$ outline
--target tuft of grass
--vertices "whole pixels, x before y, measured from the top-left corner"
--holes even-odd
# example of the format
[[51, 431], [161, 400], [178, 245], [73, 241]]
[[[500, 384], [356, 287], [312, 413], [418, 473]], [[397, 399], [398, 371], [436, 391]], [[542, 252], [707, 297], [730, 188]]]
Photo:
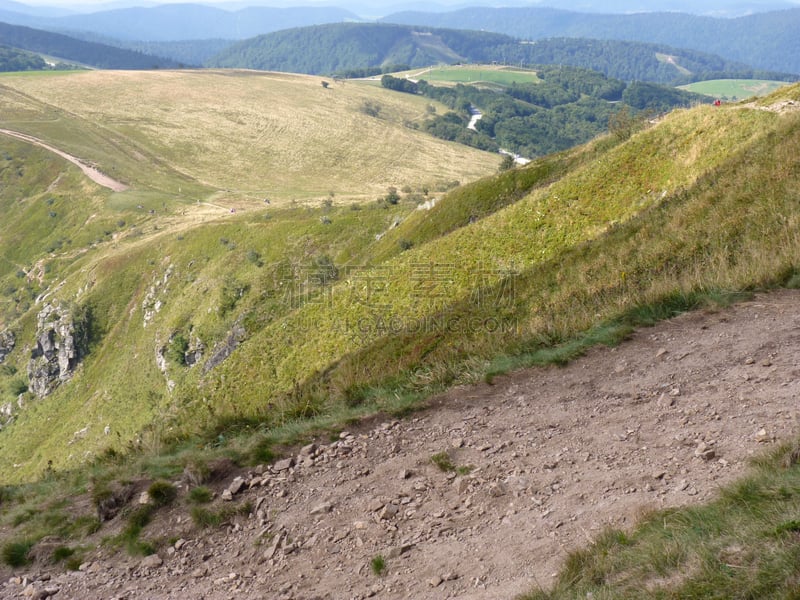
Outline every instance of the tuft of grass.
[[386, 568], [386, 563], [384, 557], [381, 555], [377, 555], [371, 559], [370, 564], [371, 569], [374, 574], [378, 576], [382, 576], [385, 572]]
[[448, 453], [443, 451], [432, 455], [430, 459], [431, 463], [444, 472], [449, 472], [456, 471], [456, 467]]
[[232, 518], [239, 515], [244, 516], [248, 515], [252, 510], [252, 503], [246, 502], [238, 506], [224, 507], [216, 510], [199, 506], [192, 506], [190, 510], [190, 515], [194, 524], [201, 528], [218, 527], [227, 522]]
[[4, 544], [0, 553], [3, 563], [13, 568], [17, 568], [25, 566], [30, 563], [30, 558], [29, 553], [33, 546], [32, 541], [12, 541]]
[[148, 488], [148, 494], [155, 507], [162, 507], [171, 504], [177, 496], [178, 490], [171, 482], [160, 480], [152, 483]]
[[208, 487], [202, 486], [198, 486], [191, 489], [188, 495], [189, 502], [193, 504], [205, 504], [211, 502], [213, 495], [212, 491]]

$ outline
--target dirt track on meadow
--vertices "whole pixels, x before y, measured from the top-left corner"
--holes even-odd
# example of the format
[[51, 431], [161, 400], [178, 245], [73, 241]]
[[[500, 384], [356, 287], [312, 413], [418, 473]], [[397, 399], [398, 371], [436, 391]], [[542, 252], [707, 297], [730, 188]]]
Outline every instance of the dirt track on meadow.
[[[641, 331], [617, 348], [597, 348], [564, 368], [529, 369], [497, 380], [494, 385], [458, 388], [432, 400], [430, 408], [402, 421], [370, 421], [343, 433], [337, 441], [323, 440], [266, 469], [243, 471], [233, 488], [231, 479], [215, 484], [217, 492], [234, 491], [226, 507], [251, 501], [253, 511], [218, 529], [198, 530], [192, 525], [185, 503], [149, 526], [144, 535], [180, 539], [146, 559], [100, 553], [88, 559], [79, 573], [35, 566], [23, 572], [1, 571], [0, 598], [16, 598], [25, 591], [59, 590], [53, 598], [111, 599], [399, 598], [507, 599], [538, 586], [548, 587], [567, 552], [584, 545], [605, 526], [630, 527], [642, 511], [705, 501], [714, 497], [720, 486], [742, 476], [751, 456], [796, 433], [800, 382], [800, 291], [778, 291], [724, 310], [691, 313]], [[431, 457], [444, 451], [465, 472], [444, 472], [431, 463]], [[385, 557], [385, 574], [377, 577], [369, 564], [378, 555]]]
[[10, 130], [0, 129], [0, 134], [7, 135], [44, 148], [53, 153], [78, 166], [85, 175], [100, 186], [119, 192], [127, 190], [128, 186], [112, 178], [80, 159], [58, 149], [35, 137]]

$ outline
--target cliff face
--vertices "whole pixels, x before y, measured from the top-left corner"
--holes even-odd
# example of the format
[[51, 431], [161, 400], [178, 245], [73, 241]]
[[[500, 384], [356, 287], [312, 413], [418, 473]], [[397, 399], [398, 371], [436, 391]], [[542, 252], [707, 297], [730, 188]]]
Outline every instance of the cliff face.
[[37, 316], [37, 331], [35, 343], [28, 366], [29, 390], [38, 397], [48, 396], [60, 383], [70, 379], [80, 359], [80, 353], [76, 343], [75, 324], [69, 310], [58, 304], [46, 304]]

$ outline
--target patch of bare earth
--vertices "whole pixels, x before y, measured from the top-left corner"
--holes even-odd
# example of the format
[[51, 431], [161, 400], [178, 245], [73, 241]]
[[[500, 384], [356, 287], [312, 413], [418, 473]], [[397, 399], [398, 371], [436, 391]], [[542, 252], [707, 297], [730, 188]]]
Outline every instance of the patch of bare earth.
[[[181, 539], [147, 560], [103, 553], [91, 558], [81, 572], [68, 573], [37, 567], [23, 573], [3, 572], [2, 598], [18, 597], [27, 583], [59, 590], [55, 598], [195, 599], [316, 598], [508, 598], [537, 586], [548, 587], [568, 551], [585, 545], [605, 526], [629, 527], [643, 510], [702, 502], [716, 496], [719, 487], [745, 474], [748, 458], [795, 434], [800, 388], [800, 292], [781, 290], [718, 312], [695, 312], [638, 332], [616, 349], [598, 348], [563, 368], [529, 369], [498, 380], [495, 385], [457, 388], [433, 400], [429, 409], [403, 421], [373, 422], [300, 451], [290, 460], [242, 473], [228, 506], [251, 501], [252, 515], [233, 518], [225, 528], [196, 530], [184, 505], [146, 530]], [[431, 463], [431, 456], [445, 451], [461, 472], [444, 472]], [[378, 554], [385, 558], [385, 574], [377, 576], [369, 564]]]

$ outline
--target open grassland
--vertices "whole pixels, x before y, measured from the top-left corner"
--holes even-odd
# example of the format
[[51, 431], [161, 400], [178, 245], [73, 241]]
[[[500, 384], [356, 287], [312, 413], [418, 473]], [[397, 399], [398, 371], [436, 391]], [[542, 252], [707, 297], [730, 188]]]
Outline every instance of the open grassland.
[[732, 79], [721, 79], [697, 82], [678, 87], [690, 92], [702, 94], [716, 98], [734, 101], [750, 98], [754, 96], [767, 96], [777, 89], [790, 84], [780, 81]]
[[434, 67], [420, 71], [416, 70], [401, 74], [417, 79], [423, 79], [431, 82], [456, 84], [457, 83], [492, 83], [506, 86], [515, 83], [537, 83], [541, 81], [534, 70], [522, 69], [493, 65], [465, 65], [463, 66], [444, 66]]
[[[261, 201], [265, 196], [278, 201], [320, 199], [330, 194], [371, 199], [391, 186], [435, 186], [440, 182], [470, 180], [493, 171], [500, 160], [492, 155], [434, 139], [403, 125], [425, 118], [426, 100], [349, 82], [323, 87], [319, 78], [281, 74], [230, 71], [132, 72], [95, 71], [66, 74], [56, 81], [54, 77], [3, 77], [2, 125], [35, 135], [72, 154], [98, 164], [104, 171], [141, 191], [152, 190], [189, 203], [216, 193], [215, 199], [230, 202]], [[377, 118], [364, 115], [365, 105], [379, 106]]]

